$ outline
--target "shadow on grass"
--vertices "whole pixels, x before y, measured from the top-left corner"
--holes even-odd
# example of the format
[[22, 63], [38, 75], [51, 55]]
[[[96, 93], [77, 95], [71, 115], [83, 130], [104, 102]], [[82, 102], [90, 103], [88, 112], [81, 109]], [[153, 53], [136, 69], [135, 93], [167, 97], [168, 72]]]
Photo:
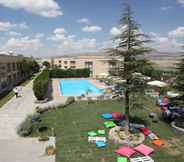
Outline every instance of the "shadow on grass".
[[148, 126], [150, 123], [148, 120], [140, 118], [141, 117], [135, 116], [131, 116], [130, 119], [129, 119], [131, 123], [141, 124], [145, 124], [143, 125]]

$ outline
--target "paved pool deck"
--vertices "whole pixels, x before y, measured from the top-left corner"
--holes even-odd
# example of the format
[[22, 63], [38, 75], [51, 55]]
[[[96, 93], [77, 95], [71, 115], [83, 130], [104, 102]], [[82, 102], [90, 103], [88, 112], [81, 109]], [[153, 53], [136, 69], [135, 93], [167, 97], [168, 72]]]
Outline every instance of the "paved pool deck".
[[22, 138], [18, 136], [17, 132], [17, 128], [26, 117], [27, 115], [32, 114], [33, 114], [37, 105], [34, 103], [35, 99], [32, 89], [33, 82], [31, 81], [27, 86], [23, 87], [20, 93], [21, 97], [18, 98], [14, 97], [6, 104], [0, 109], [0, 144], [1, 148], [0, 155], [0, 162], [54, 162], [55, 160], [55, 156], [49, 156], [51, 157], [45, 156], [44, 150], [45, 151], [46, 142], [40, 143], [37, 138]]

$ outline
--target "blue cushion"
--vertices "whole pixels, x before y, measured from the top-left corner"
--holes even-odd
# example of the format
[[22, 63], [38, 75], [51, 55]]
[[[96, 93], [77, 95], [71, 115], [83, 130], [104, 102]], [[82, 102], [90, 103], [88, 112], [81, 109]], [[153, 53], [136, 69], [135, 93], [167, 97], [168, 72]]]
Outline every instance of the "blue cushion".
[[101, 141], [96, 141], [96, 146], [99, 148], [106, 147], [107, 146], [105, 142]]
[[112, 114], [108, 113], [104, 113], [103, 115], [102, 113], [102, 117], [105, 119], [112, 119]]

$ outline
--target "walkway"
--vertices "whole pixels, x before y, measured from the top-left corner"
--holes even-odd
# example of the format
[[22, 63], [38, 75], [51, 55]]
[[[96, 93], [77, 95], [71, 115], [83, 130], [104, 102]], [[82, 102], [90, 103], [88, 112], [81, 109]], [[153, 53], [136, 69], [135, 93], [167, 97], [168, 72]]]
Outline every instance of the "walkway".
[[38, 142], [38, 140], [34, 138], [22, 138], [17, 135], [17, 128], [20, 124], [26, 117], [28, 115], [33, 113], [36, 106], [34, 103], [35, 100], [32, 89], [32, 82], [30, 82], [27, 86], [22, 88], [21, 95], [22, 97], [17, 98], [13, 98], [6, 104], [0, 109], [0, 145], [2, 149], [1, 148], [0, 155], [0, 162], [50, 162], [54, 162], [55, 161], [55, 157], [48, 157], [44, 155], [44, 150], [46, 143], [42, 143]]

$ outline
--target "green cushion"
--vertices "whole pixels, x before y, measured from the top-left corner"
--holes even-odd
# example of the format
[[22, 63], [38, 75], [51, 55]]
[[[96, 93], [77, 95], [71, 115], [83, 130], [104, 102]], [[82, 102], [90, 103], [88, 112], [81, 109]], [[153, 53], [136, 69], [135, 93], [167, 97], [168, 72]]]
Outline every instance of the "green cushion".
[[111, 128], [116, 126], [116, 124], [112, 121], [108, 121], [104, 122], [105, 127], [107, 128]]
[[117, 160], [117, 162], [127, 162], [127, 158], [123, 157], [118, 157]]
[[98, 134], [101, 135], [105, 135], [105, 130], [98, 130]]
[[97, 133], [94, 131], [90, 131], [89, 133], [88, 131], [88, 136], [92, 137], [97, 136]]

